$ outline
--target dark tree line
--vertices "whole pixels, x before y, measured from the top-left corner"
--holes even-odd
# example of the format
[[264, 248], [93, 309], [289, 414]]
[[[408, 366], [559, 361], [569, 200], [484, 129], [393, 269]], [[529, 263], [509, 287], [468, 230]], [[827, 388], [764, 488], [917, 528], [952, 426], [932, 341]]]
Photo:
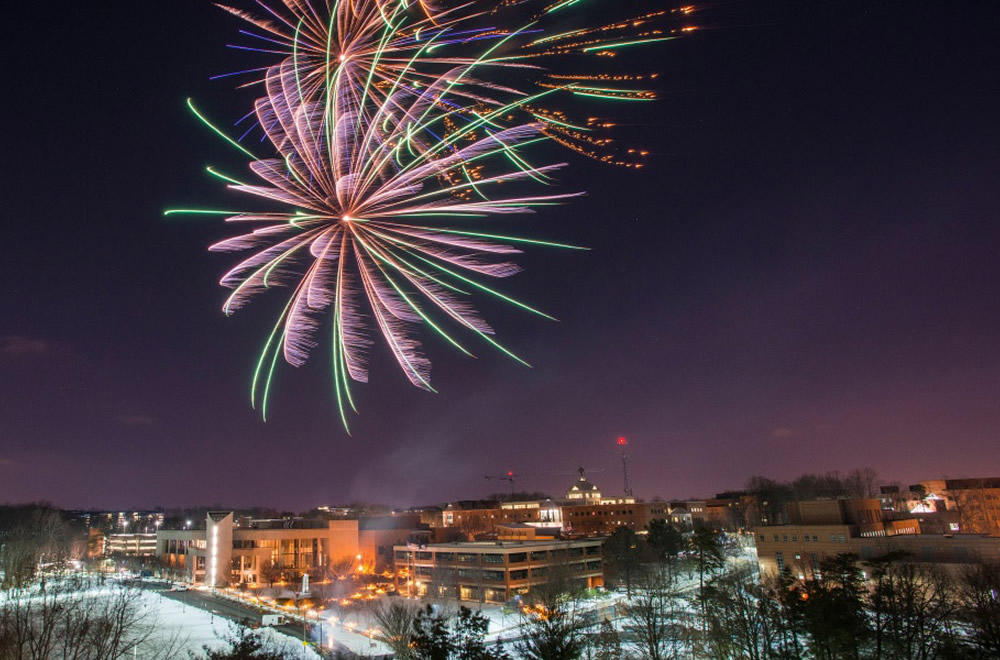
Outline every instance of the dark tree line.
[[658, 521], [641, 536], [624, 527], [609, 538], [605, 546], [606, 578], [622, 587], [627, 595], [614, 620], [587, 634], [591, 642], [590, 656], [664, 660], [677, 657], [728, 660], [812, 660], [962, 660], [974, 658], [1000, 658], [1000, 564], [986, 562], [948, 569], [897, 553], [861, 563], [855, 555], [832, 556], [796, 572], [808, 574], [812, 579], [800, 581], [787, 568], [784, 575], [761, 579], [752, 563], [726, 562], [725, 537], [705, 528], [685, 535]]
[[41, 503], [0, 507], [0, 586], [4, 589], [17, 588], [28, 584], [34, 579], [41, 564], [53, 564], [69, 558], [73, 533], [71, 528], [66, 522], [61, 511], [47, 504]]
[[873, 498], [878, 496], [878, 474], [873, 468], [860, 468], [852, 470], [845, 475], [835, 471], [822, 474], [804, 474], [793, 480], [785, 482], [775, 480], [762, 476], [752, 476], [745, 485], [746, 494], [752, 497], [752, 510], [744, 511], [746, 526], [770, 525], [786, 523], [786, 509], [788, 504], [793, 501], [843, 497], [855, 499]]
[[800, 658], [822, 660], [963, 660], [975, 658], [1000, 658], [1000, 570], [995, 563], [970, 564], [957, 575], [935, 565], [911, 562], [907, 556], [895, 554], [861, 564], [854, 555], [841, 555], [820, 561], [816, 578], [804, 583], [786, 575], [762, 583], [752, 574], [731, 573], [714, 581], [709, 590], [708, 633], [700, 642], [700, 656], [722, 660], [745, 658], [760, 660]]

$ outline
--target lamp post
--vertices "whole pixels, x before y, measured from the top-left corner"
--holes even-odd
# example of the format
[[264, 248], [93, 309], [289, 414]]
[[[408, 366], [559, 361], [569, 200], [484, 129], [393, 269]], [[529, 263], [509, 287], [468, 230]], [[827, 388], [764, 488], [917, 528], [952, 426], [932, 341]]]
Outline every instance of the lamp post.
[[307, 646], [307, 626], [305, 606], [303, 605], [299, 606], [299, 596], [296, 591], [296, 597], [295, 608], [301, 612], [300, 614], [302, 621], [302, 640], [303, 646]]
[[323, 624], [319, 617], [319, 612], [313, 609], [309, 609], [306, 616], [311, 615], [316, 619], [316, 624], [319, 629], [319, 645], [322, 649], [323, 643]]

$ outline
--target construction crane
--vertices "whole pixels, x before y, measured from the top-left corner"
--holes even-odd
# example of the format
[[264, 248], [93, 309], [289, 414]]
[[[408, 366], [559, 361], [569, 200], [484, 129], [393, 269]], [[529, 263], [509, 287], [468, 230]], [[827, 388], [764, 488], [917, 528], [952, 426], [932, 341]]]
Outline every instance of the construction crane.
[[617, 443], [621, 449], [621, 456], [623, 471], [624, 491], [625, 497], [633, 497], [633, 493], [629, 476], [626, 449], [628, 442], [625, 436], [618, 436]]
[[513, 498], [514, 490], [514, 482], [519, 479], [523, 475], [516, 474], [512, 471], [508, 471], [503, 475], [485, 475], [485, 479], [490, 480], [506, 481], [509, 483], [511, 499]]
[[503, 474], [493, 475], [485, 475], [486, 480], [505, 481], [509, 483], [511, 499], [515, 492], [514, 481], [521, 481], [526, 477], [539, 477], [562, 476], [581, 474], [581, 477], [584, 470], [587, 474], [604, 472], [604, 468], [589, 468], [585, 469], [581, 467], [577, 470], [573, 471], [553, 471], [522, 473], [517, 473], [510, 471]]

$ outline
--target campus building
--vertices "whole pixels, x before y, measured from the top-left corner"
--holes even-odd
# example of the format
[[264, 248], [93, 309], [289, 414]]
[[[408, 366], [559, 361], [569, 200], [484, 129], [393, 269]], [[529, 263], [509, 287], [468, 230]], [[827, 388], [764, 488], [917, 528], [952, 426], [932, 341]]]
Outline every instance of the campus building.
[[393, 549], [399, 593], [480, 602], [503, 603], [545, 582], [559, 572], [582, 587], [592, 588], [603, 585], [602, 540], [596, 539], [568, 541], [538, 539], [534, 540], [506, 540], [434, 544], [421, 547], [400, 544]]
[[598, 487], [587, 479], [581, 468], [578, 477], [567, 489], [563, 498], [559, 500], [512, 501], [499, 503], [467, 501], [450, 504], [441, 511], [436, 521], [434, 516], [425, 518], [434, 526], [454, 530], [468, 540], [496, 535], [501, 526], [515, 523], [560, 530], [564, 537], [610, 536], [617, 528], [626, 527], [640, 533], [654, 520], [672, 521], [682, 527], [690, 527], [692, 514], [686, 509], [680, 509], [671, 517], [671, 504], [664, 502], [638, 502], [632, 497], [605, 496]]
[[133, 557], [155, 556], [157, 546], [157, 533], [124, 533], [122, 534], [108, 534], [103, 539], [103, 550], [104, 554]]
[[862, 561], [876, 558], [895, 551], [904, 552], [914, 561], [948, 564], [960, 564], [981, 559], [1000, 560], [1000, 537], [969, 534], [922, 534], [919, 521], [913, 518], [891, 519], [876, 499], [847, 500], [847, 499], [790, 502], [788, 509], [789, 524], [757, 527], [754, 531], [759, 564], [762, 573], [778, 574], [787, 570], [798, 579], [811, 579], [817, 576], [822, 559], [840, 554], [854, 554]]
[[908, 514], [921, 520], [922, 526], [948, 533], [958, 532], [979, 534], [1000, 535], [1000, 477], [985, 478], [943, 479], [922, 481], [906, 487], [892, 486], [882, 486], [880, 498], [883, 507], [897, 514]]
[[558, 504], [551, 500], [533, 500], [496, 503], [472, 502], [468, 501], [448, 505], [440, 514], [434, 526], [454, 529], [471, 538], [481, 534], [496, 534], [497, 526], [506, 523], [520, 523], [559, 529], [562, 525], [562, 511]]
[[162, 511], [150, 510], [110, 511], [83, 510], [66, 510], [67, 519], [88, 530], [96, 529], [106, 534], [117, 533], [154, 533], [164, 524], [165, 516]]
[[599, 503], [572, 505], [563, 505], [562, 510], [565, 532], [571, 536], [606, 536], [612, 534], [620, 527], [626, 527], [635, 532], [643, 532], [653, 520], [669, 521], [670, 505], [665, 502], [637, 502], [631, 498], [622, 498], [617, 500], [607, 499]]
[[160, 530], [155, 536], [155, 554], [169, 565], [180, 569], [188, 581], [215, 586], [244, 583], [257, 584], [284, 579], [296, 579], [306, 572], [314, 577], [332, 564], [350, 562], [359, 572], [380, 572], [393, 566], [393, 545], [406, 542], [418, 521], [417, 516], [384, 516], [347, 520], [317, 520], [287, 519], [242, 521], [238, 526], [231, 511], [208, 512], [204, 529]]

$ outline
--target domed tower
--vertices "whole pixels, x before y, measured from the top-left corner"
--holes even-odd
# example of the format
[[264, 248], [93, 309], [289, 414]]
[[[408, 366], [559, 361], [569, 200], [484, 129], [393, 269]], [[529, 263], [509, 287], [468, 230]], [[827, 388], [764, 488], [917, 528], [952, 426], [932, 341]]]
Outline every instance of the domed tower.
[[568, 490], [565, 497], [567, 500], [580, 501], [584, 503], [600, 503], [601, 499], [601, 492], [596, 485], [587, 480], [584, 468], [578, 468], [579, 477]]

